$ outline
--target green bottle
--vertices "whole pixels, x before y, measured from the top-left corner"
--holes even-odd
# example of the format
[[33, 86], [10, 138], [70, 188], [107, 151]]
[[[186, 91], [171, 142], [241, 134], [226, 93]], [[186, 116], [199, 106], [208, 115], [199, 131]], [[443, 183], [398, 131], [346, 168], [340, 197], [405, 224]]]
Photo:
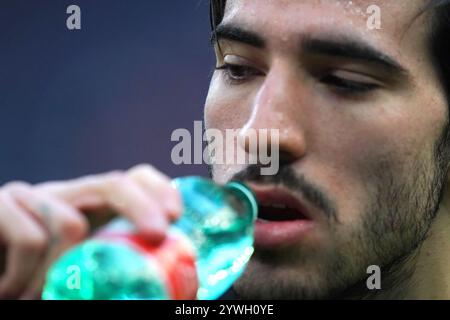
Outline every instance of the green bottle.
[[42, 298], [49, 300], [105, 300], [194, 299], [209, 300], [218, 298], [239, 278], [253, 252], [253, 226], [257, 213], [257, 203], [250, 189], [243, 184], [233, 181], [221, 187], [210, 180], [198, 177], [186, 177], [173, 180], [173, 184], [181, 194], [184, 210], [180, 219], [172, 226], [166, 239], [160, 246], [156, 247], [148, 244], [137, 234], [133, 225], [124, 219], [117, 219], [107, 226], [102, 232], [73, 248], [60, 257], [48, 272]]

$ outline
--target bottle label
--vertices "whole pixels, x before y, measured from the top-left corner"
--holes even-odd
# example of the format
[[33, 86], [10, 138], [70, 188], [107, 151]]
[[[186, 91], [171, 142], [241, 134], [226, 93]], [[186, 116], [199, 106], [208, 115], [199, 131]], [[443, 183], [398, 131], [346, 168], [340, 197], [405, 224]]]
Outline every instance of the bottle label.
[[149, 243], [137, 233], [131, 232], [119, 232], [116, 230], [105, 230], [98, 234], [96, 238], [118, 242], [125, 242], [133, 247], [138, 251], [147, 256], [149, 263], [155, 264], [159, 270], [159, 274], [164, 278], [160, 280], [165, 283], [170, 295], [170, 299], [175, 300], [192, 300], [197, 298], [197, 293], [199, 286], [196, 265], [196, 253], [194, 248], [187, 237], [173, 227], [169, 232], [165, 240], [159, 245], [153, 245]]

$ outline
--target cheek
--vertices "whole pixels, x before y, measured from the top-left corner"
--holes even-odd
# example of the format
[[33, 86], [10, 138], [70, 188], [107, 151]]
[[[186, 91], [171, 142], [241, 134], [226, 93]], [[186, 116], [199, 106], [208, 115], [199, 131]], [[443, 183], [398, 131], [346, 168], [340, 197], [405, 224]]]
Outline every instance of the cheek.
[[221, 80], [221, 76], [219, 72], [216, 72], [212, 78], [207, 97], [204, 110], [205, 124], [206, 128], [215, 128], [221, 130], [242, 128], [245, 124], [251, 114], [252, 98], [252, 92], [244, 88], [230, 90], [225, 83]]
[[[237, 129], [242, 128], [250, 115], [249, 114], [248, 109], [249, 103], [246, 98], [242, 99], [243, 95], [237, 96], [230, 90], [228, 90], [220, 79], [220, 75], [216, 72], [212, 79], [205, 105], [204, 111], [205, 129], [217, 129], [221, 131], [225, 140], [225, 133], [227, 129]], [[221, 183], [225, 183], [236, 173], [244, 169], [246, 165], [237, 165], [217, 164], [213, 166], [213, 177], [216, 182]], [[224, 155], [225, 153], [225, 144], [224, 146]]]
[[379, 199], [380, 191], [412, 183], [418, 174], [418, 170], [428, 170], [432, 165], [434, 144], [438, 136], [438, 132], [430, 121], [398, 114], [398, 116], [385, 117], [381, 120], [375, 121], [376, 117], [361, 118], [348, 123], [342, 118], [336, 117], [333, 123], [338, 125], [332, 134], [327, 134], [325, 130], [321, 130], [317, 137], [316, 143], [310, 151], [310, 162], [301, 168], [316, 179], [328, 194], [334, 198], [338, 206], [340, 219], [343, 224], [360, 223], [369, 206]]

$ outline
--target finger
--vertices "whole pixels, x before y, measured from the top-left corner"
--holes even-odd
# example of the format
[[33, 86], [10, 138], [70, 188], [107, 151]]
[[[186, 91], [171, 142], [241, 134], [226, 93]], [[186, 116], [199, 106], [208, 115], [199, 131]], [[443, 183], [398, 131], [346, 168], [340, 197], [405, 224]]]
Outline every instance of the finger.
[[158, 202], [146, 194], [138, 184], [124, 174], [117, 172], [107, 174], [82, 178], [63, 183], [47, 183], [39, 186], [40, 189], [53, 194], [64, 201], [81, 209], [90, 208], [111, 208], [127, 218], [136, 225], [139, 231], [151, 241], [159, 242], [163, 240], [168, 229], [168, 220]]
[[89, 229], [87, 220], [82, 213], [64, 202], [58, 199], [40, 191], [27, 188], [13, 188], [10, 193], [21, 207], [25, 209], [47, 230], [50, 237], [51, 244], [62, 242], [68, 243], [73, 245], [86, 237]]
[[46, 256], [41, 262], [41, 263], [28, 284], [19, 299], [28, 300], [35, 300], [41, 298], [43, 289], [45, 284], [48, 271], [58, 258], [71, 247], [73, 243], [69, 241], [64, 241], [56, 243], [55, 242], [50, 246]]
[[38, 298], [42, 289], [45, 279], [46, 272], [53, 261], [57, 259], [60, 254], [76, 243], [80, 241], [87, 235], [88, 225], [85, 217], [78, 211], [61, 201], [46, 194], [39, 193], [38, 191], [22, 186], [15, 186], [8, 191], [16, 202], [32, 216], [47, 232], [48, 236], [47, 255], [44, 255], [38, 267], [36, 267], [32, 275], [32, 285], [27, 284], [26, 288], [33, 288], [32, 290], [26, 289], [24, 294], [29, 298]]
[[33, 190], [21, 188], [17, 188], [10, 191], [17, 202], [28, 211], [32, 213], [35, 217], [47, 231], [49, 235], [49, 243], [47, 253], [45, 257], [33, 274], [32, 280], [27, 285], [20, 299], [39, 299], [45, 282], [47, 271], [59, 256], [75, 244], [85, 238], [88, 233], [88, 226], [86, 218], [80, 212], [59, 199], [43, 193]]
[[0, 277], [0, 297], [7, 298], [17, 297], [22, 292], [40, 263], [48, 245], [48, 239], [45, 230], [23, 209], [14, 201], [12, 196], [8, 192], [4, 191], [0, 193], [0, 232], [4, 235], [8, 247], [6, 258], [6, 266], [4, 274]]
[[25, 300], [32, 300], [41, 299], [43, 290], [47, 279], [47, 275], [49, 270], [58, 258], [66, 252], [72, 245], [71, 243], [66, 241], [61, 243], [56, 244], [56, 243], [51, 246], [45, 258], [41, 263], [39, 267], [36, 271], [20, 297], [20, 299]]
[[145, 165], [139, 165], [132, 168], [127, 172], [128, 176], [139, 184], [149, 196], [158, 200], [165, 210], [170, 220], [174, 221], [179, 218], [182, 212], [182, 201], [179, 192], [173, 187], [169, 178], [151, 166], [143, 164]]

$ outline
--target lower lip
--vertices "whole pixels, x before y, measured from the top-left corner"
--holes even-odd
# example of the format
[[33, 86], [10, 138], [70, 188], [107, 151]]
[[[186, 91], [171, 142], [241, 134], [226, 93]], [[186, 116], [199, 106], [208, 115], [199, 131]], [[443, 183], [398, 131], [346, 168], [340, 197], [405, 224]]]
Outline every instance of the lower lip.
[[255, 229], [254, 233], [255, 241], [255, 247], [259, 248], [273, 249], [293, 245], [300, 241], [312, 230], [314, 225], [313, 221], [309, 220], [277, 221], [262, 221], [258, 219], [255, 223]]

